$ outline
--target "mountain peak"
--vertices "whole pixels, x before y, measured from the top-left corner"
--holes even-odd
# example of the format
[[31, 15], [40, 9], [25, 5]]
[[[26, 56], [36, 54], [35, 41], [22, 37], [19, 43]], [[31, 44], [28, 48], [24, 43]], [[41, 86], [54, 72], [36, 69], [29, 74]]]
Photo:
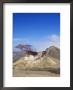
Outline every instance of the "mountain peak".
[[54, 58], [59, 59], [60, 59], [60, 49], [54, 46], [50, 46], [50, 47], [46, 49], [47, 55], [48, 55]]

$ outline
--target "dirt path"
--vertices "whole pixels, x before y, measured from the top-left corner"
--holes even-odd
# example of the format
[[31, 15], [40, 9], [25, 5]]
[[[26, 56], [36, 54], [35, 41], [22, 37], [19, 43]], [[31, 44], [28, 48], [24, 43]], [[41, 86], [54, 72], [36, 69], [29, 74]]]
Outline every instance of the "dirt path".
[[58, 74], [52, 73], [48, 71], [30, 71], [18, 70], [14, 70], [13, 75], [13, 77], [59, 77], [61, 75]]

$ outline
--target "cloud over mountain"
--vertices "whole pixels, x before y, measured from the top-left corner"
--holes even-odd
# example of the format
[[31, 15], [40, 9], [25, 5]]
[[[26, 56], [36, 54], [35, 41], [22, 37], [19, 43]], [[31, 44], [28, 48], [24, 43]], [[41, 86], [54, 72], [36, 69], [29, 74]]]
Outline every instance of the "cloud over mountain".
[[35, 42], [34, 45], [36, 47], [37, 51], [42, 51], [46, 49], [46, 48], [51, 46], [55, 46], [59, 48], [60, 48], [60, 37], [58, 35], [54, 34], [49, 36], [48, 37], [41, 40]]

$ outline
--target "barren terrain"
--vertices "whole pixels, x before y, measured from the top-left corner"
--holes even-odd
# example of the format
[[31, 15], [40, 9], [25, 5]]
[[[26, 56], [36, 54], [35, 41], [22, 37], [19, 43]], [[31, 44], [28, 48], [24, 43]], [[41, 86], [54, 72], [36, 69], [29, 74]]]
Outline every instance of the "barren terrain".
[[[56, 49], [55, 51], [54, 49], [56, 48], [53, 48], [53, 50], [50, 50], [50, 54], [47, 50], [47, 53], [42, 56], [42, 53], [41, 53], [36, 56], [37, 58], [36, 60], [35, 58], [33, 55], [29, 55], [26, 57], [27, 56], [22, 57], [14, 62], [13, 63], [13, 76], [16, 77], [59, 77], [60, 75], [60, 65], [59, 54], [58, 56], [59, 52], [58, 55]], [[54, 54], [55, 52], [55, 56]]]

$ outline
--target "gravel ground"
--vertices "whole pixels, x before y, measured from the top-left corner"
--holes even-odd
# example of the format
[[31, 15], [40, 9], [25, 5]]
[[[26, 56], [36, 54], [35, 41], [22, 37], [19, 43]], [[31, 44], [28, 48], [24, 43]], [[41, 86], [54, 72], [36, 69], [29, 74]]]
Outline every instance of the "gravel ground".
[[18, 70], [13, 70], [13, 77], [59, 77], [61, 75], [59, 74], [53, 73], [49, 71], [30, 71]]

